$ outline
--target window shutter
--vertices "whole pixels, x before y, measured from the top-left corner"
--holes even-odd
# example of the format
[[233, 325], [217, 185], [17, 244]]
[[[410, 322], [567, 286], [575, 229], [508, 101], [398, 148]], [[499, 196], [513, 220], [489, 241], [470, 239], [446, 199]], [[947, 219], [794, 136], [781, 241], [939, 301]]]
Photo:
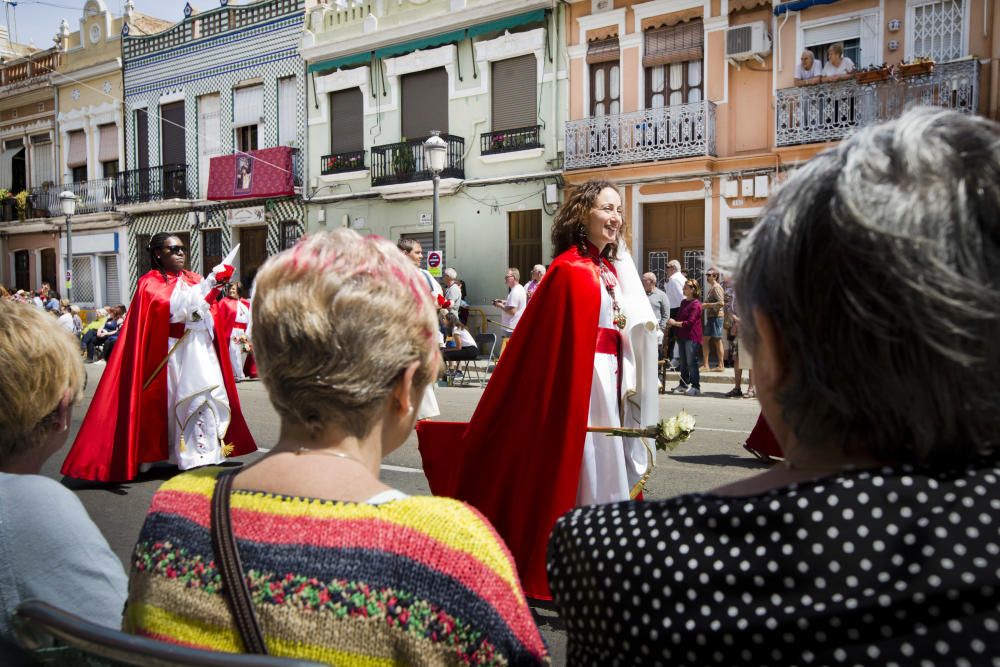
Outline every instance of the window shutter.
[[98, 162], [112, 162], [113, 161], [117, 162], [118, 158], [118, 147], [117, 126], [113, 123], [100, 126]]
[[233, 90], [233, 128], [260, 124], [264, 114], [263, 85], [258, 85]]
[[408, 140], [424, 138], [430, 135], [431, 130], [438, 130], [443, 134], [448, 133], [448, 80], [446, 70], [440, 67], [404, 75], [402, 79], [402, 124], [401, 131], [402, 137]]
[[492, 106], [492, 130], [506, 130], [537, 126], [537, 60], [533, 54], [497, 61], [492, 64], [493, 85]]
[[593, 41], [588, 44], [588, 49], [586, 58], [586, 62], [589, 64], [618, 61], [620, 57], [620, 50], [618, 37], [612, 37], [606, 39]]
[[[803, 33], [803, 42], [806, 47], [829, 44], [835, 42], [841, 42], [861, 37], [861, 19], [852, 19], [804, 29]], [[823, 58], [826, 54], [815, 53], [816, 59]]]
[[120, 284], [118, 272], [118, 265], [117, 256], [113, 255], [109, 255], [101, 257], [104, 267], [103, 302], [107, 304], [118, 304], [122, 302], [120, 291]]
[[645, 48], [643, 58], [643, 67], [649, 67], [693, 60], [699, 60], [703, 57], [704, 39], [703, 21], [699, 18], [678, 25], [648, 30], [645, 34]]
[[363, 97], [360, 88], [353, 88], [330, 93], [331, 141], [331, 154], [337, 154], [364, 150], [363, 105]]
[[279, 145], [286, 146], [295, 145], [297, 137], [296, 124], [296, 77], [289, 77], [278, 80], [278, 117]]
[[69, 132], [69, 147], [67, 159], [67, 167], [72, 168], [82, 167], [87, 165], [86, 135], [83, 130]]
[[149, 167], [149, 155], [148, 114], [146, 109], [137, 109], [135, 115], [136, 131], [135, 129], [136, 143], [137, 167], [140, 169], [145, 169]]
[[861, 19], [860, 62], [856, 65], [861, 68], [865, 68], [882, 62], [882, 54], [881, 43], [879, 40], [879, 33], [880, 25], [879, 12], [863, 15]]
[[221, 147], [220, 116], [220, 98], [218, 94], [209, 94], [198, 98], [199, 110], [199, 126], [200, 134], [199, 141], [201, 145], [200, 151], [202, 155], [214, 155], [220, 153]]
[[161, 165], [179, 165], [186, 164], [185, 141], [185, 117], [184, 102], [177, 102], [161, 106]]

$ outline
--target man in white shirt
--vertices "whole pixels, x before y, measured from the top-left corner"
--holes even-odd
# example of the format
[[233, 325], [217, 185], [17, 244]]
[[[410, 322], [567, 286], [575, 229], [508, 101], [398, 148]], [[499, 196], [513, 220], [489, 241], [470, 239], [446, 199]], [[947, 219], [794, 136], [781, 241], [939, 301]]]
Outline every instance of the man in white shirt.
[[450, 302], [448, 310], [458, 317], [459, 309], [461, 305], [462, 297], [461, 288], [457, 280], [457, 272], [453, 267], [445, 268], [443, 281], [445, 286], [444, 293], [444, 298]]
[[505, 276], [505, 281], [509, 292], [506, 300], [495, 299], [492, 304], [501, 309], [501, 324], [512, 332], [516, 326], [525, 308], [527, 301], [525, 289], [519, 282], [519, 270], [515, 268], [507, 268]]
[[421, 267], [423, 259], [423, 253], [421, 244], [416, 240], [404, 238], [400, 238], [397, 244], [398, 249], [406, 255], [412, 261], [419, 271], [428, 285], [428, 289], [435, 298], [439, 295], [443, 295], [443, 291], [439, 282], [431, 276], [429, 272]]
[[853, 72], [856, 68], [854, 62], [849, 58], [844, 56], [844, 48], [843, 43], [839, 42], [830, 45], [827, 52], [827, 62], [822, 71], [823, 81], [844, 79], [849, 78], [849, 74]]
[[818, 83], [822, 73], [822, 65], [815, 60], [815, 56], [811, 50], [807, 49], [802, 52], [800, 57], [800, 61], [796, 66], [794, 78], [795, 85], [806, 85]]
[[[667, 280], [664, 286], [664, 291], [667, 296], [670, 318], [675, 320], [679, 313], [679, 308], [684, 297], [683, 292], [683, 287], [687, 277], [682, 273], [680, 264], [678, 260], [669, 260], [666, 271]], [[674, 366], [673, 360], [677, 358], [676, 327], [667, 327], [667, 354], [665, 359]]]

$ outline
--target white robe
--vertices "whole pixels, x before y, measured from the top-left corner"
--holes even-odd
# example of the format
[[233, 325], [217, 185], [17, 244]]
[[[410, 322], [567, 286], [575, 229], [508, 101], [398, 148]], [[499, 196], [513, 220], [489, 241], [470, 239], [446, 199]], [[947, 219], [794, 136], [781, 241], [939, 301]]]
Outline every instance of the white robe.
[[[618, 396], [618, 367], [616, 355], [595, 353], [588, 422], [589, 426], [600, 426], [642, 428], [655, 424], [659, 420], [656, 334], [657, 322], [634, 265], [626, 249], [622, 246], [619, 259], [614, 263], [619, 279], [614, 292], [627, 323], [623, 332], [623, 351], [621, 401]], [[639, 439], [615, 437], [587, 432], [585, 440], [576, 502], [578, 506], [628, 500], [633, 486], [642, 478], [650, 464], [655, 462], [655, 446], [649, 441], [654, 457], [651, 463], [645, 446]], [[598, 327], [615, 328], [612, 301], [602, 284]]]
[[246, 335], [249, 339], [250, 308], [239, 299], [236, 306], [236, 315], [235, 322], [247, 325], [244, 329], [234, 327], [229, 342], [229, 353], [234, 376], [234, 379], [239, 380], [245, 379], [244, 370], [247, 354], [243, 344], [239, 339]]
[[197, 285], [191, 285], [179, 279], [171, 296], [171, 323], [183, 323], [189, 332], [175, 350], [178, 339], [168, 338], [168, 350], [173, 350], [167, 362], [168, 408], [168, 438], [170, 445], [170, 462], [185, 470], [195, 467], [221, 463], [225, 458], [221, 447], [231, 419], [231, 413], [220, 364], [213, 345], [214, 328], [211, 313], [205, 297], [216, 283], [211, 276]]

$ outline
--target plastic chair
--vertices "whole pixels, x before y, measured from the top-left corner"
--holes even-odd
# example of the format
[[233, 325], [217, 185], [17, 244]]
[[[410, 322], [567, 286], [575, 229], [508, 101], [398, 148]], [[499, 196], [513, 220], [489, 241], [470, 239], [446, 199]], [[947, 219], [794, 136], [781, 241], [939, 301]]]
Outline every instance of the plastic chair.
[[18, 606], [13, 618], [15, 634], [21, 645], [30, 651], [39, 664], [52, 665], [129, 666], [186, 667], [235, 667], [240, 666], [263, 667], [318, 667], [321, 663], [291, 658], [208, 651], [175, 645], [129, 634], [92, 623], [42, 601], [28, 600]]
[[[495, 361], [494, 355], [497, 343], [497, 336], [493, 333], [477, 334], [474, 338], [480, 354], [474, 359], [464, 361], [463, 376], [463, 383], [467, 383], [470, 379], [470, 373], [474, 373], [480, 386], [484, 386], [487, 380], [487, 375], [489, 371], [489, 365]], [[478, 366], [478, 362], [486, 360], [486, 365], [481, 373]]]

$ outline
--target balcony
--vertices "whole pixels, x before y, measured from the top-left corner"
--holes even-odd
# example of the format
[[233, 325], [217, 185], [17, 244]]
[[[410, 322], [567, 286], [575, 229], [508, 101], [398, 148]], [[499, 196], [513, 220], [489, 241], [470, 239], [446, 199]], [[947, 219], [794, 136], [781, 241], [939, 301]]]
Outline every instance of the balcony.
[[918, 105], [940, 106], [965, 113], [976, 113], [979, 98], [978, 61], [969, 60], [937, 64], [932, 72], [904, 78], [892, 77], [885, 80], [862, 84], [852, 80], [784, 89], [776, 91], [776, 120], [775, 143], [777, 147], [840, 140], [858, 128], [898, 117], [907, 108]]
[[[416, 181], [432, 180], [432, 174], [425, 162], [423, 144], [427, 137], [386, 145], [376, 146], [371, 149], [372, 186], [377, 186], [401, 184]], [[464, 138], [446, 134], [439, 135], [447, 143], [447, 156], [446, 165], [439, 177], [464, 179]]]
[[481, 134], [481, 155], [492, 155], [539, 148], [543, 147], [540, 138], [540, 132], [541, 126], [535, 126], [489, 132]]
[[357, 171], [366, 169], [365, 160], [366, 151], [360, 150], [322, 156], [321, 161], [321, 175], [329, 175]]
[[13, 60], [9, 60], [0, 67], [0, 86], [8, 86], [14, 84], [26, 84], [26, 82], [48, 83], [49, 77], [62, 63], [62, 53], [54, 48], [46, 51], [39, 52]]
[[192, 197], [189, 188], [188, 165], [166, 165], [126, 171], [119, 174], [117, 178], [117, 195], [119, 204], [133, 204], [160, 201], [172, 199], [188, 199]]
[[566, 122], [565, 169], [576, 169], [608, 166], [629, 163], [710, 155], [715, 156], [715, 104], [708, 100], [660, 108], [589, 118]]

